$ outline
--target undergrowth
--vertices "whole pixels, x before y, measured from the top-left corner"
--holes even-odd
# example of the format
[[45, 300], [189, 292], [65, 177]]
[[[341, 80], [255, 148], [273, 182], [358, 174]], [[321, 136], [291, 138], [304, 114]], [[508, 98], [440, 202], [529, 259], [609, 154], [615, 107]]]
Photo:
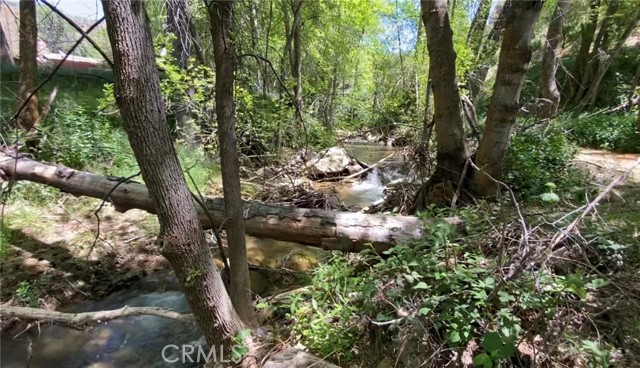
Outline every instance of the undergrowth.
[[[464, 220], [466, 230], [464, 238], [457, 238], [451, 226], [442, 221], [427, 227], [428, 236], [421, 240], [399, 245], [380, 254], [373, 252], [347, 257], [339, 253], [315, 271], [309, 286], [282, 305], [261, 304], [280, 313], [291, 336], [319, 356], [327, 357], [345, 367], [376, 367], [381, 360], [388, 359], [403, 367], [440, 367], [455, 361], [482, 367], [519, 366], [552, 366], [557, 363], [596, 367], [608, 367], [614, 359], [617, 339], [601, 335], [593, 327], [595, 316], [603, 310], [598, 297], [612, 292], [614, 275], [633, 266], [632, 249], [638, 248], [637, 238], [620, 238], [609, 222], [585, 222], [586, 232], [553, 251], [547, 248], [556, 233], [546, 225], [531, 228], [524, 239], [517, 220], [504, 218], [505, 212], [495, 205], [481, 204], [485, 208], [467, 208], [454, 213]], [[544, 220], [559, 229], [575, 218], [576, 214], [556, 222]], [[520, 262], [524, 256], [530, 257], [530, 262]], [[436, 209], [436, 215], [447, 213]]]

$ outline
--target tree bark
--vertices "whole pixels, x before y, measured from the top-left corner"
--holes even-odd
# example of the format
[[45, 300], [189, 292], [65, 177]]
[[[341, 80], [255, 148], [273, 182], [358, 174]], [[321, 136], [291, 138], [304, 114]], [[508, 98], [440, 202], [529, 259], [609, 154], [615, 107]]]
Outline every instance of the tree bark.
[[542, 63], [542, 71], [539, 83], [542, 98], [546, 100], [542, 102], [543, 106], [540, 111], [539, 118], [545, 119], [554, 118], [557, 114], [561, 95], [556, 82], [556, 74], [559, 63], [559, 54], [563, 38], [563, 34], [564, 18], [570, 4], [569, 0], [559, 0], [555, 10], [547, 32], [545, 47]]
[[[301, 62], [302, 52], [301, 38], [302, 18], [302, 7], [304, 3], [304, 0], [291, 0], [291, 8], [293, 15], [292, 33], [293, 45], [293, 54], [291, 67], [292, 69], [292, 76], [295, 80], [294, 99], [299, 111], [302, 111], [303, 107], [302, 86], [302, 72], [301, 68], [302, 64]], [[299, 118], [301, 117], [296, 112], [296, 117]]]
[[431, 177], [419, 190], [414, 201], [412, 212], [425, 208], [431, 200], [430, 191], [437, 184], [444, 182], [452, 182], [457, 184], [468, 156], [468, 152], [465, 141], [464, 129], [460, 111], [460, 97], [455, 72], [456, 55], [453, 45], [453, 33], [450, 25], [446, 0], [422, 0], [421, 4], [422, 10], [422, 20], [425, 26], [430, 63], [429, 68], [430, 77], [433, 83], [434, 113], [437, 148], [437, 168]]
[[193, 322], [193, 315], [189, 314], [182, 314], [174, 311], [153, 307], [130, 307], [126, 306], [119, 309], [77, 313], [67, 313], [46, 309], [0, 305], [0, 314], [3, 318], [14, 317], [29, 320], [35, 320], [41, 322], [48, 322], [72, 327], [78, 329], [82, 329], [87, 327], [88, 323], [97, 321], [101, 322], [131, 316], [149, 315], [169, 319], [178, 320], [186, 322]]
[[149, 188], [149, 195], [153, 210], [158, 215], [160, 230], [157, 242], [161, 254], [169, 261], [181, 284], [192, 311], [210, 346], [231, 348], [234, 336], [244, 327], [242, 322], [234, 310], [219, 273], [213, 263], [213, 258], [205, 239], [192, 196], [188, 189], [172, 143], [164, 112], [159, 80], [155, 65], [153, 45], [144, 2], [133, 0], [121, 0], [115, 1], [103, 0], [102, 4], [107, 21], [107, 29], [113, 52], [115, 66], [114, 71], [116, 90], [115, 97], [123, 119], [123, 124], [143, 177]]
[[581, 25], [581, 41], [579, 50], [576, 59], [576, 63], [571, 85], [573, 85], [571, 97], [577, 103], [579, 99], [576, 100], [578, 94], [582, 87], [581, 83], [587, 71], [589, 64], [589, 58], [591, 46], [593, 42], [598, 22], [600, 2], [600, 0], [591, 0], [589, 14], [589, 18], [587, 23]]
[[[373, 247], [376, 251], [381, 252], [404, 241], [423, 238], [428, 232], [432, 222], [408, 216], [393, 216], [294, 208], [268, 205], [256, 202], [245, 202], [242, 212], [245, 220], [247, 234], [257, 237], [295, 242], [327, 249], [358, 252]], [[121, 183], [119, 178], [101, 176], [68, 168], [60, 165], [52, 165], [21, 157], [16, 160], [14, 155], [0, 152], [0, 179], [17, 181], [24, 180], [48, 185], [77, 196], [85, 196], [107, 200], [114, 204], [116, 210], [122, 212], [135, 208], [158, 214], [146, 187], [139, 183], [129, 181]], [[225, 214], [223, 200], [207, 198], [204, 205], [212, 216], [213, 224], [202, 207], [196, 208], [203, 228], [226, 228], [229, 223]], [[452, 225], [460, 222], [453, 218], [448, 220]]]
[[[638, 10], [633, 18], [621, 34], [613, 48], [610, 48], [598, 51], [598, 56], [594, 55], [594, 59], [599, 59], [597, 63], [597, 68], [586, 92], [573, 112], [573, 117], [577, 117], [586, 107], [592, 107], [595, 103], [599, 93], [601, 83], [606, 73], [614, 61], [621, 51], [627, 38], [631, 35], [637, 24], [640, 19], [640, 0], [638, 3]], [[604, 40], [602, 44], [606, 43]]]
[[473, 18], [467, 37], [467, 47], [469, 47], [473, 54], [477, 54], [480, 50], [482, 43], [482, 39], [484, 35], [485, 30], [491, 7], [493, 0], [480, 0], [477, 10]]
[[14, 65], [14, 61], [13, 56], [10, 51], [9, 45], [1, 23], [0, 25], [0, 63], [7, 65]]
[[[181, 69], [187, 70], [194, 42], [193, 43], [190, 25], [191, 21], [191, 16], [187, 0], [166, 0], [167, 14], [167, 25], [168, 31], [174, 34], [175, 38], [173, 42], [173, 57]], [[185, 101], [181, 100], [173, 106], [173, 113], [177, 130], [177, 136], [185, 141], [188, 146], [192, 148], [197, 146], [195, 126], [191, 123], [190, 111]]]
[[498, 68], [494, 89], [487, 115], [487, 123], [476, 154], [476, 162], [481, 171], [477, 172], [474, 177], [475, 186], [478, 193], [484, 196], [492, 196], [497, 194], [499, 190], [499, 184], [493, 180], [501, 180], [504, 168], [504, 160], [513, 125], [520, 107], [519, 99], [528, 66], [531, 59], [532, 51], [530, 43], [533, 36], [535, 25], [544, 2], [540, 0], [509, 0], [506, 26], [500, 53]]
[[20, 54], [19, 71], [16, 106], [18, 111], [24, 103], [24, 108], [18, 117], [18, 124], [29, 134], [35, 129], [40, 117], [38, 98], [37, 94], [31, 95], [37, 87], [37, 40], [38, 34], [36, 12], [36, 4], [35, 0], [24, 0], [19, 2], [20, 21], [19, 28], [19, 50]]
[[235, 1], [223, 0], [216, 0], [208, 3], [208, 9], [213, 41], [216, 75], [215, 95], [223, 188], [225, 207], [225, 213], [227, 220], [225, 225], [229, 247], [230, 275], [230, 296], [236, 311], [244, 323], [252, 325], [254, 321], [245, 239], [245, 228], [240, 183], [237, 138], [235, 130], [235, 109], [234, 92], [235, 72], [237, 63], [234, 42], [231, 35]]
[[484, 88], [485, 81], [491, 66], [494, 62], [495, 54], [499, 47], [503, 32], [505, 19], [505, 14], [508, 9], [509, 3], [505, 3], [500, 7], [495, 7], [493, 15], [493, 26], [485, 41], [478, 45], [477, 54], [476, 66], [468, 75], [468, 79], [470, 87], [471, 100], [475, 103], [479, 101]]

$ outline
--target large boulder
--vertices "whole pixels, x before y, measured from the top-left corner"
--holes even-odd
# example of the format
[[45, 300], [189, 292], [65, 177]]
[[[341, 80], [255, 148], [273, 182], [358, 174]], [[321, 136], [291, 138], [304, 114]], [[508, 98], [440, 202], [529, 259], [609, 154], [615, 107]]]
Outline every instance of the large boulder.
[[310, 178], [315, 179], [337, 177], [362, 170], [362, 168], [349, 154], [345, 148], [341, 147], [332, 147], [319, 153], [317, 157], [307, 162], [307, 172]]

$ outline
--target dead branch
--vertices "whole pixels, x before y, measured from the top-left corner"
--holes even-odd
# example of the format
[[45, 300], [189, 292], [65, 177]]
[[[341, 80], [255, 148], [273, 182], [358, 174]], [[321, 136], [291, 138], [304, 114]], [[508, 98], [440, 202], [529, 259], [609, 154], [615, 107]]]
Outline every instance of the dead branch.
[[78, 313], [67, 313], [44, 309], [27, 307], [5, 306], [0, 306], [0, 317], [4, 318], [13, 317], [28, 320], [36, 320], [42, 322], [50, 322], [56, 324], [64, 325], [76, 328], [84, 328], [90, 322], [97, 322], [132, 316], [144, 315], [148, 315], [187, 322], [192, 322], [193, 318], [191, 314], [182, 314], [174, 311], [153, 307], [131, 307], [125, 306], [120, 309]]

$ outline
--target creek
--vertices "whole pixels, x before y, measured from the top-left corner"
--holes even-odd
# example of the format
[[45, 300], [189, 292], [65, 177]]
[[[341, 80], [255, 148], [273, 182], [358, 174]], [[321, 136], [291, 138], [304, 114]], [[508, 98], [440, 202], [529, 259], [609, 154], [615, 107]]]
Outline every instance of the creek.
[[[194, 363], [170, 363], [165, 361], [162, 354], [163, 348], [170, 344], [179, 346], [194, 343], [202, 336], [199, 328], [193, 324], [151, 316], [136, 316], [95, 323], [83, 331], [62, 326], [43, 324], [15, 337], [3, 335], [0, 344], [2, 355], [2, 368], [53, 368], [190, 367], [201, 366]], [[60, 309], [65, 312], [83, 312], [116, 309], [125, 306], [147, 306], [174, 310], [183, 313], [189, 312], [189, 307], [174, 276], [167, 271], [147, 276], [124, 289], [111, 294], [100, 300], [86, 301]], [[328, 254], [320, 249], [293, 243], [247, 237], [247, 252], [251, 264], [272, 268], [284, 267], [296, 271], [309, 271]], [[327, 183], [335, 189], [338, 197], [344, 204], [365, 207], [382, 198], [385, 184], [404, 175], [405, 171], [399, 154], [386, 159], [384, 164], [368, 172], [366, 178], [345, 183]], [[352, 156], [363, 162], [371, 165], [395, 152], [396, 148], [369, 144], [350, 144], [345, 146]], [[274, 280], [272, 275], [259, 271], [251, 271], [252, 290], [257, 294], [264, 295], [276, 292], [278, 287], [283, 287], [283, 280]], [[166, 358], [175, 359], [178, 351], [170, 348], [166, 353]], [[33, 358], [28, 363], [30, 343]]]

